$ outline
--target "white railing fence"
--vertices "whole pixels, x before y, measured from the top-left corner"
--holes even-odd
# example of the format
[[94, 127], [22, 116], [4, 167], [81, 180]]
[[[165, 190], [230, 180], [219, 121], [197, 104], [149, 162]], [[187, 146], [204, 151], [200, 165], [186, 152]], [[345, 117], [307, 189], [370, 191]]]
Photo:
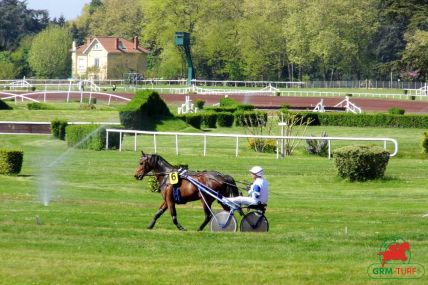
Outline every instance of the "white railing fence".
[[192, 133], [172, 132], [164, 132], [144, 131], [132, 130], [110, 129], [106, 129], [106, 148], [109, 144], [109, 133], [119, 133], [119, 151], [122, 151], [122, 139], [125, 134], [129, 134], [134, 136], [134, 151], [137, 151], [137, 135], [149, 135], [153, 136], [153, 142], [154, 152], [157, 153], [157, 136], [175, 136], [175, 143], [176, 155], [179, 155], [179, 137], [203, 137], [203, 155], [206, 156], [207, 152], [207, 138], [212, 137], [219, 137], [235, 139], [235, 156], [238, 157], [239, 151], [239, 140], [251, 138], [260, 139], [271, 139], [276, 140], [276, 158], [278, 159], [280, 156], [281, 143], [285, 140], [305, 140], [309, 139], [316, 140], [326, 140], [328, 143], [328, 158], [331, 159], [332, 148], [331, 143], [333, 141], [368, 141], [377, 142], [375, 141], [383, 142], [383, 146], [386, 151], [388, 142], [392, 143], [394, 149], [390, 156], [393, 157], [398, 153], [398, 143], [395, 139], [389, 138], [379, 138], [357, 137], [325, 137], [303, 136], [282, 136], [260, 135], [227, 134]]

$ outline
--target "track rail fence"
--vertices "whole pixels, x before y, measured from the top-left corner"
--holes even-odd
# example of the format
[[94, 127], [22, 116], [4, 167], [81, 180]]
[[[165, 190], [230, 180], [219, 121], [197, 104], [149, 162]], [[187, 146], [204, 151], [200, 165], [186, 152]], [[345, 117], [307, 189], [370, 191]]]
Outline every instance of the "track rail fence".
[[283, 157], [284, 154], [282, 146], [284, 141], [289, 140], [305, 140], [309, 139], [316, 140], [326, 140], [328, 143], [328, 159], [331, 159], [332, 149], [331, 141], [360, 141], [383, 142], [383, 146], [386, 151], [387, 147], [387, 143], [392, 143], [394, 149], [390, 156], [393, 157], [398, 153], [398, 143], [395, 139], [389, 138], [352, 137], [325, 137], [303, 136], [282, 136], [260, 135], [227, 134], [216, 134], [194, 133], [170, 132], [139, 131], [134, 130], [106, 129], [106, 147], [108, 147], [109, 137], [109, 133], [119, 133], [119, 151], [122, 151], [122, 139], [125, 134], [129, 134], [134, 136], [134, 151], [137, 151], [137, 135], [149, 135], [153, 136], [153, 142], [154, 152], [157, 153], [157, 136], [175, 136], [175, 143], [176, 155], [179, 155], [179, 137], [201, 137], [203, 140], [203, 155], [207, 156], [207, 139], [211, 137], [220, 137], [234, 139], [236, 140], [235, 149], [235, 156], [238, 157], [239, 151], [239, 143], [240, 139], [246, 139], [250, 138], [261, 139], [271, 139], [276, 140], [276, 158]]

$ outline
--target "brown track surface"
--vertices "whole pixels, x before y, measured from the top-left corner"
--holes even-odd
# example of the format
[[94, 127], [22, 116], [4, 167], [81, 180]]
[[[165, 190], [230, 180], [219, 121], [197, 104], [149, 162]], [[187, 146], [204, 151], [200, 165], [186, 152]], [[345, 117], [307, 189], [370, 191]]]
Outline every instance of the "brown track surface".
[[[322, 98], [320, 97], [273, 96], [259, 95], [230, 95], [229, 97], [234, 99], [241, 103], [254, 105], [260, 108], [266, 107], [267, 108], [279, 107], [285, 104], [289, 105], [291, 108], [296, 107], [313, 109], [318, 104]], [[428, 113], [428, 101], [395, 100], [359, 98], [352, 98], [351, 96], [350, 101], [359, 107], [364, 111], [377, 112], [387, 112], [390, 108], [397, 107], [405, 109], [406, 113]], [[205, 101], [207, 106], [218, 102], [225, 96], [219, 95], [190, 95], [191, 100], [201, 99]], [[168, 103], [184, 103], [186, 95], [169, 94], [160, 96]], [[343, 98], [338, 98], [329, 97], [327, 98], [323, 98], [325, 107], [332, 107], [345, 99]]]
[[[324, 107], [332, 107], [342, 101], [344, 97], [329, 97], [325, 98], [319, 97], [276, 96], [258, 95], [229, 95], [229, 97], [234, 99], [241, 103], [254, 105], [259, 108], [278, 108], [282, 105], [288, 105], [292, 108], [294, 107], [312, 109], [324, 98]], [[384, 112], [393, 107], [398, 107], [403, 109], [408, 113], [428, 113], [428, 101], [421, 101], [381, 99], [355, 98], [350, 97], [350, 101], [365, 111], [374, 112]], [[189, 95], [191, 100], [194, 102], [198, 99], [204, 100], [207, 106], [218, 103], [220, 99], [224, 97], [223, 95]], [[168, 103], [181, 104], [185, 101], [185, 94], [164, 94], [160, 96]], [[66, 97], [64, 94], [49, 94], [47, 100], [59, 100], [64, 101]], [[105, 96], [97, 95], [94, 92], [91, 96], [96, 98], [100, 101], [106, 101], [109, 99]], [[80, 100], [80, 94], [72, 94], [69, 100]], [[120, 94], [116, 94], [130, 99], [135, 94], [127, 93]], [[35, 97], [30, 97], [41, 101], [44, 99], [42, 94]], [[112, 98], [112, 102], [117, 102], [120, 100]], [[90, 96], [86, 93], [84, 99], [86, 99]]]

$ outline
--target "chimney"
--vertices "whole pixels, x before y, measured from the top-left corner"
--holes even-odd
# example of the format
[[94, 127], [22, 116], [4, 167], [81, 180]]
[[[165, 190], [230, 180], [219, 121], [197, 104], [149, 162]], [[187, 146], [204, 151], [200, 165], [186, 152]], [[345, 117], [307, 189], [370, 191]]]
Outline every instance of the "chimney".
[[134, 39], [134, 49], [137, 50], [139, 45], [139, 41], [138, 36], [135, 36]]
[[116, 50], [119, 50], [119, 38], [115, 38], [115, 46]]
[[91, 43], [92, 39], [93, 38], [89, 37], [87, 39], [87, 45], [89, 45]]

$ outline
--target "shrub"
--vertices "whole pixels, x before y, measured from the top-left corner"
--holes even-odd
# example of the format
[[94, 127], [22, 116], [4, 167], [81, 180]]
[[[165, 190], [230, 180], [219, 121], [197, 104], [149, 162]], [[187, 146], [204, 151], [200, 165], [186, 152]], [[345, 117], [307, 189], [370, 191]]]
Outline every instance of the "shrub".
[[[66, 128], [66, 140], [69, 147], [72, 147], [82, 149], [101, 150], [106, 148], [106, 128], [121, 128], [117, 126], [93, 125], [68, 125]], [[108, 148], [119, 148], [119, 133], [109, 133], [109, 143]]]
[[233, 125], [234, 120], [234, 116], [232, 113], [226, 112], [221, 112], [217, 113], [217, 125], [220, 127], [232, 127]]
[[68, 124], [68, 122], [64, 120], [56, 119], [51, 121], [51, 134], [54, 135], [52, 136], [61, 140], [65, 140], [65, 136], [66, 132], [65, 130]]
[[202, 112], [204, 113], [200, 113], [200, 114], [202, 118], [202, 125], [209, 128], [216, 128], [217, 118], [217, 113], [213, 112]]
[[135, 129], [139, 130], [148, 129], [155, 129], [155, 122], [165, 117], [173, 117], [164, 101], [160, 97], [158, 93], [153, 91], [147, 90], [143, 91], [138, 91], [132, 99], [126, 106], [122, 108], [119, 114], [121, 123], [126, 129]]
[[426, 132], [424, 132], [421, 143], [422, 151], [422, 153], [428, 153], [428, 133]]
[[7, 103], [0, 99], [0, 110], [10, 110], [13, 108], [11, 107], [7, 104]]
[[255, 139], [253, 138], [249, 138], [248, 141], [250, 149], [252, 149], [257, 152], [274, 153], [276, 153], [277, 149], [277, 145], [276, 140], [272, 139], [263, 139], [259, 138]]
[[235, 115], [235, 122], [237, 126], [247, 126], [252, 127], [265, 126], [267, 121], [267, 114], [266, 112], [258, 111], [244, 111], [246, 112], [241, 111], [237, 111], [234, 115]]
[[190, 113], [189, 114], [179, 115], [178, 117], [187, 123], [195, 128], [200, 129], [201, 127], [202, 119], [202, 115], [198, 114]]
[[49, 105], [48, 105], [44, 103], [36, 102], [31, 102], [33, 103], [28, 103], [27, 105], [27, 109], [30, 110], [46, 110], [50, 109]]
[[374, 179], [382, 178], [389, 160], [389, 153], [380, 147], [372, 147], [357, 145], [339, 148], [333, 152], [336, 167], [338, 171], [338, 175], [343, 178], [347, 178], [351, 181], [364, 181]]
[[389, 114], [396, 115], [404, 115], [405, 111], [404, 109], [396, 107], [392, 107], [394, 108], [390, 108], [388, 111]]
[[7, 174], [5, 175], [17, 174], [21, 171], [23, 160], [23, 151], [18, 150], [14, 150], [0, 149], [0, 174]]
[[[306, 150], [307, 150], [309, 154], [315, 154], [321, 156], [327, 156], [328, 152], [328, 142], [327, 140], [307, 139], [306, 141], [307, 145]], [[326, 132], [321, 133], [321, 137], [325, 137], [327, 136]]]
[[239, 105], [239, 103], [235, 100], [231, 98], [227, 97], [226, 97], [219, 99], [220, 107], [235, 107]]
[[204, 107], [205, 101], [200, 99], [197, 99], [195, 102], [196, 107], [200, 110], [202, 110]]

